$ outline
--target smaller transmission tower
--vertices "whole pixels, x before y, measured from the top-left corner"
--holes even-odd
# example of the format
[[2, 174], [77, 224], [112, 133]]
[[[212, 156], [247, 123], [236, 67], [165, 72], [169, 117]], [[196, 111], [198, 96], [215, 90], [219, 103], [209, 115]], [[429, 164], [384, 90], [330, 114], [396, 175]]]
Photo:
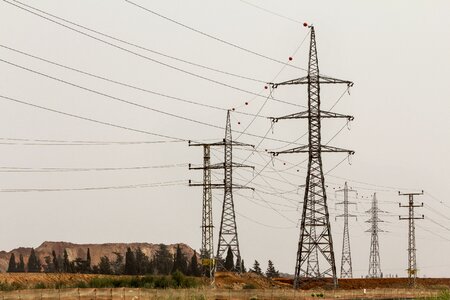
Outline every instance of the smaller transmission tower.
[[351, 251], [349, 231], [348, 218], [357, 216], [349, 214], [348, 208], [349, 204], [357, 204], [354, 202], [349, 202], [349, 192], [353, 192], [357, 193], [357, 191], [348, 188], [347, 182], [345, 182], [344, 188], [336, 191], [337, 192], [344, 192], [344, 198], [343, 202], [336, 203], [344, 206], [344, 213], [340, 215], [336, 216], [336, 218], [341, 217], [345, 218], [344, 219], [343, 243], [342, 245], [341, 268], [341, 278], [353, 278], [352, 269]]
[[376, 192], [373, 196], [372, 205], [371, 209], [365, 212], [371, 214], [371, 218], [365, 222], [371, 223], [371, 227], [366, 232], [371, 232], [371, 241], [369, 261], [369, 269], [368, 276], [371, 278], [380, 278], [382, 275], [380, 264], [379, 244], [378, 233], [384, 231], [379, 229], [378, 224], [379, 222], [383, 222], [378, 216], [381, 211], [378, 207], [378, 202], [376, 196]]
[[414, 196], [419, 195], [423, 195], [424, 192], [418, 193], [400, 193], [400, 191], [397, 193], [400, 195], [404, 195], [408, 196], [409, 200], [408, 205], [402, 205], [399, 202], [399, 207], [409, 207], [409, 213], [408, 217], [403, 217], [399, 216], [399, 220], [409, 220], [408, 250], [408, 270], [407, 268], [409, 283], [408, 281], [410, 287], [415, 287], [416, 285], [417, 270], [416, 257], [415, 234], [415, 224], [414, 219], [424, 219], [424, 214], [420, 217], [415, 217], [414, 212], [414, 207], [423, 207], [423, 203], [420, 205], [414, 205]]
[[[205, 276], [208, 272], [211, 284], [214, 282], [214, 258], [213, 235], [213, 231], [212, 200], [211, 170], [212, 168], [210, 162], [210, 156], [211, 144], [203, 144], [204, 154], [204, 160], [203, 167], [192, 167], [189, 163], [189, 169], [203, 169], [203, 190], [202, 220], [202, 244], [200, 252], [201, 262], [203, 267], [202, 270]], [[190, 142], [188, 146], [194, 146]], [[192, 185], [190, 181], [190, 185]]]
[[[225, 138], [220, 142], [206, 144], [204, 143], [193, 143], [189, 140], [189, 146], [204, 146], [204, 165], [200, 167], [193, 167], [189, 163], [189, 169], [200, 169], [204, 171], [203, 183], [193, 183], [189, 181], [190, 186], [203, 186], [203, 201], [204, 203], [202, 215], [202, 248], [201, 252], [206, 253], [203, 261], [208, 267], [214, 266], [210, 272], [211, 279], [216, 269], [223, 270], [224, 255], [230, 247], [236, 260], [236, 271], [240, 273], [242, 270], [242, 265], [237, 230], [232, 189], [252, 189], [254, 188], [233, 184], [232, 179], [233, 168], [246, 167], [253, 168], [255, 167], [232, 162], [232, 150], [233, 146], [248, 146], [255, 147], [252, 145], [236, 142], [232, 140], [231, 130], [230, 111], [227, 111], [227, 117], [225, 134]], [[216, 259], [213, 258], [212, 235], [212, 214], [211, 189], [224, 189], [224, 198], [219, 236], [219, 240]], [[210, 164], [210, 147], [217, 146], [224, 147], [224, 163]], [[211, 183], [211, 170], [224, 169], [224, 178], [223, 183]]]

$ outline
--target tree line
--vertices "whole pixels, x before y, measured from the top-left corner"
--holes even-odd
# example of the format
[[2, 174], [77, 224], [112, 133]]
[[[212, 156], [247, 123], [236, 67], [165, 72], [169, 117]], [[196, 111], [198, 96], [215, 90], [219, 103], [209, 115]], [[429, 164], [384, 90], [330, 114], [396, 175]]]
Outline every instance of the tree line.
[[[189, 258], [184, 255], [178, 244], [174, 256], [170, 253], [166, 245], [160, 244], [153, 258], [146, 255], [139, 247], [133, 250], [128, 246], [126, 253], [113, 252], [115, 258], [111, 260], [108, 256], [102, 256], [98, 265], [92, 265], [91, 261], [90, 248], [87, 249], [87, 253], [85, 258], [78, 258], [70, 260], [66, 248], [63, 252], [58, 254], [53, 250], [51, 256], [45, 256], [42, 264], [32, 247], [27, 263], [25, 264], [23, 255], [21, 253], [17, 262], [14, 252], [11, 254], [8, 266], [7, 272], [23, 272], [36, 273], [40, 272], [51, 273], [75, 273], [96, 274], [119, 275], [167, 275], [172, 274], [178, 271], [185, 275], [192, 276], [200, 276], [207, 271], [198, 261], [196, 252]], [[241, 265], [242, 272], [247, 272], [244, 264], [244, 260], [234, 262], [234, 255], [229, 247], [225, 260], [219, 263], [227, 271], [237, 271], [237, 266]], [[259, 262], [255, 260], [253, 266], [249, 271], [270, 278], [279, 277], [279, 273], [275, 268], [273, 263], [270, 259], [265, 274], [261, 269]]]
[[170, 253], [166, 245], [160, 244], [155, 256], [151, 258], [144, 253], [141, 248], [133, 249], [128, 247], [126, 253], [113, 252], [115, 258], [111, 260], [108, 256], [102, 256], [98, 265], [92, 265], [90, 251], [88, 247], [86, 257], [79, 257], [71, 261], [66, 249], [61, 253], [57, 254], [53, 249], [51, 256], [44, 257], [44, 264], [40, 260], [32, 247], [27, 263], [25, 263], [23, 255], [21, 253], [17, 262], [14, 252], [11, 254], [8, 266], [7, 272], [25, 272], [36, 273], [40, 272], [51, 273], [79, 273], [94, 274], [129, 275], [167, 275], [172, 274], [178, 271], [186, 275], [193, 276], [201, 276], [201, 267], [198, 263], [196, 251], [191, 258], [187, 258], [184, 254], [178, 244], [174, 256]]
[[[266, 271], [264, 274], [260, 266], [260, 263], [256, 260], [255, 260], [252, 268], [247, 271], [252, 272], [256, 274], [270, 278], [275, 278], [280, 276], [279, 271], [275, 267], [272, 261], [268, 259], [268, 266]], [[242, 272], [245, 273], [247, 272], [245, 265], [244, 260], [239, 261], [239, 259], [236, 260], [236, 264], [234, 261], [234, 256], [231, 248], [228, 248], [226, 258], [222, 263], [223, 267], [226, 271], [235, 271], [240, 263]]]

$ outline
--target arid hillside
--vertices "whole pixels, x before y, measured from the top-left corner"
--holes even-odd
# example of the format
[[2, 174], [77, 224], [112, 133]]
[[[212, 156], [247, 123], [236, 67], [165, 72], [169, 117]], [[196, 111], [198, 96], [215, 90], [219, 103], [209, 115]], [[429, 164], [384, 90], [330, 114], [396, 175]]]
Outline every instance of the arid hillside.
[[[133, 251], [139, 247], [148, 257], [153, 258], [156, 252], [159, 248], [159, 244], [141, 243], [117, 243], [95, 244], [77, 244], [65, 242], [45, 242], [35, 249], [35, 251], [42, 264], [46, 256], [51, 256], [53, 249], [57, 254], [62, 254], [66, 250], [70, 260], [74, 260], [78, 258], [86, 259], [87, 251], [88, 247], [90, 251], [92, 265], [98, 264], [102, 256], [107, 256], [112, 260], [114, 260], [116, 256], [114, 252], [124, 255], [129, 246]], [[0, 251], [0, 272], [6, 272], [11, 253], [15, 253], [16, 261], [21, 253], [24, 257], [25, 264], [27, 263], [31, 248], [25, 248], [21, 247], [8, 252], [4, 251]], [[180, 247], [183, 253], [188, 257], [192, 257], [194, 250], [186, 244], [179, 243]], [[178, 244], [167, 245], [169, 253], [174, 254]]]

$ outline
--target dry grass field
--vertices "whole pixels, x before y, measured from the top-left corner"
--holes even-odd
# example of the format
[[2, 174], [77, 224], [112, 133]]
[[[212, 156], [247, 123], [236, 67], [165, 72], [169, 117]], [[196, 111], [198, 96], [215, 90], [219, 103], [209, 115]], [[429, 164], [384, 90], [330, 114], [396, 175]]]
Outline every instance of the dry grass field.
[[210, 287], [206, 280], [198, 288], [182, 289], [151, 289], [122, 287], [124, 288], [95, 288], [89, 287], [89, 282], [95, 278], [130, 279], [130, 276], [116, 276], [85, 274], [50, 274], [40, 273], [36, 274], [24, 273], [7, 274], [3, 273], [0, 276], [0, 284], [16, 287], [12, 290], [4, 290], [0, 292], [0, 300], [9, 299], [134, 299], [284, 299], [404, 299], [432, 298], [437, 299], [450, 299], [450, 279], [419, 279], [417, 289], [410, 289], [406, 287], [407, 282], [406, 278], [364, 279], [341, 279], [339, 289], [332, 289], [328, 280], [311, 282], [305, 289], [297, 290], [292, 289], [291, 280], [287, 279], [278, 279], [274, 281], [252, 274], [237, 275], [232, 273], [218, 273], [214, 289]]

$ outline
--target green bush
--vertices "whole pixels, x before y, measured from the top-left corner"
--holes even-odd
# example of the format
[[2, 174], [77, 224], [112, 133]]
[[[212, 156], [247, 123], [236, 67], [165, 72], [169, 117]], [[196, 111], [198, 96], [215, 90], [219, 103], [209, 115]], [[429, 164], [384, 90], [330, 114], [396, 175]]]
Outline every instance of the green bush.
[[248, 283], [244, 285], [243, 288], [244, 289], [256, 289], [257, 287], [252, 283]]
[[42, 282], [39, 282], [35, 284], [34, 289], [45, 289], [47, 288], [46, 284]]

